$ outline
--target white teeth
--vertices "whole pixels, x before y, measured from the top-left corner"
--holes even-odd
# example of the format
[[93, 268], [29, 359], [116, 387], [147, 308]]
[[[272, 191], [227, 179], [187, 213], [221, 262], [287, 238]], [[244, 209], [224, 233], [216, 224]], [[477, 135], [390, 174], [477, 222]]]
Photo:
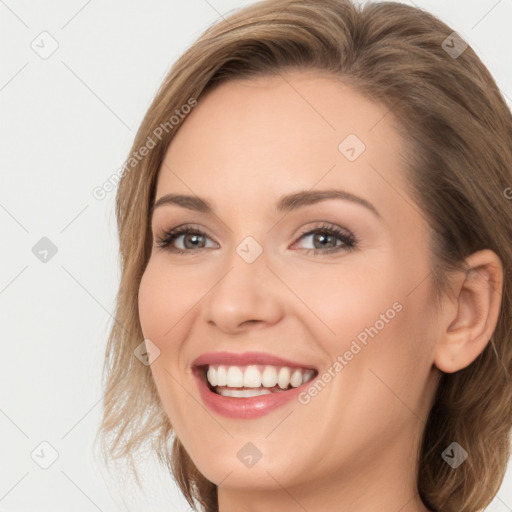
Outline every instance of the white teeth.
[[276, 367], [270, 366], [266, 366], [262, 374], [262, 385], [265, 387], [274, 387], [277, 383], [277, 371]]
[[253, 366], [248, 366], [244, 372], [243, 381], [243, 387], [258, 388], [262, 385], [261, 384], [262, 377], [257, 367]]
[[207, 373], [207, 378], [209, 382], [212, 386], [217, 386], [218, 384], [217, 376], [217, 372], [215, 368], [213, 367], [209, 367]]
[[225, 386], [227, 383], [227, 370], [225, 366], [221, 365], [217, 368], [216, 376], [217, 380], [217, 386]]
[[[241, 367], [237, 366], [213, 365], [209, 365], [206, 375], [208, 381], [212, 387], [251, 388], [262, 392], [262, 388], [274, 388], [277, 384], [281, 390], [287, 389], [290, 385], [295, 388], [312, 379], [315, 372], [311, 369], [306, 369], [283, 367], [278, 367], [270, 365], [250, 365]], [[227, 396], [236, 396], [234, 395], [224, 395]], [[236, 390], [227, 390], [231, 392]]]
[[290, 379], [290, 383], [293, 387], [297, 387], [301, 385], [302, 383], [302, 373], [300, 369], [295, 369], [291, 375]]
[[247, 389], [243, 390], [231, 389], [224, 389], [219, 389], [219, 394], [223, 396], [232, 397], [250, 397], [264, 395], [273, 393], [269, 390], [264, 388], [258, 389]]
[[278, 384], [281, 389], [283, 389], [287, 388], [290, 383], [290, 369], [287, 367], [283, 367], [279, 369], [278, 380]]
[[304, 383], [312, 379], [312, 378], [314, 374], [314, 370], [308, 369], [303, 372], [302, 381], [302, 383]]
[[239, 367], [235, 366], [229, 366], [227, 373], [227, 386], [232, 387], [243, 387], [243, 383], [244, 375], [242, 371]]

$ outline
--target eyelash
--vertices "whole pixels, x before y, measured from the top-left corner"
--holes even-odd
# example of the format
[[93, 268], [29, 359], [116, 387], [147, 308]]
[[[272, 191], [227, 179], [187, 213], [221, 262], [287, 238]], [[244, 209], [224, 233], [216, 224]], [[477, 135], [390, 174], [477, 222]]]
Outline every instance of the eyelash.
[[[354, 250], [358, 246], [358, 241], [357, 237], [347, 230], [343, 230], [336, 226], [331, 224], [323, 224], [313, 229], [305, 230], [300, 233], [299, 240], [306, 236], [318, 233], [322, 233], [332, 235], [340, 240], [343, 244], [326, 250], [318, 249], [305, 249], [306, 254], [325, 254], [336, 253], [342, 250], [349, 252]], [[184, 225], [165, 232], [157, 238], [156, 245], [160, 248], [173, 253], [181, 255], [186, 253], [197, 252], [208, 248], [202, 247], [203, 248], [185, 250], [176, 248], [171, 245], [178, 237], [184, 234], [194, 234], [209, 237], [206, 233], [200, 229], [190, 225]]]

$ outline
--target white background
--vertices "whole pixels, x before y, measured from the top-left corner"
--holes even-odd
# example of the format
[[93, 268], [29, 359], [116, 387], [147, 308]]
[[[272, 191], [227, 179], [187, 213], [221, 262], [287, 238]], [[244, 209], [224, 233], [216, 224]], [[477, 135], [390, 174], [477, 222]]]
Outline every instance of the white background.
[[[50, 511], [189, 510], [171, 478], [149, 461], [142, 473], [148, 486], [144, 494], [131, 487], [118, 488], [92, 456], [92, 443], [99, 420], [101, 395], [100, 371], [119, 278], [117, 233], [114, 216], [115, 190], [101, 201], [94, 198], [91, 190], [102, 184], [123, 164], [138, 126], [162, 79], [180, 54], [209, 26], [229, 11], [252, 2], [213, 0], [123, 2], [119, 0], [52, 0], [44, 2], [0, 0], [0, 56], [1, 152], [0, 225], [1, 229], [0, 304], [2, 333], [0, 367], [0, 510], [4, 512]], [[441, 17], [472, 46], [494, 75], [510, 106], [512, 95], [512, 0], [435, 1], [416, 0], [415, 4]], [[29, 456], [42, 441], [48, 441], [60, 455], [54, 464], [44, 471]], [[512, 466], [497, 497], [487, 510], [495, 512], [512, 511]], [[60, 45], [50, 58], [42, 59], [30, 46], [44, 30]], [[48, 237], [59, 251], [45, 264], [32, 253], [32, 248], [42, 237]]]

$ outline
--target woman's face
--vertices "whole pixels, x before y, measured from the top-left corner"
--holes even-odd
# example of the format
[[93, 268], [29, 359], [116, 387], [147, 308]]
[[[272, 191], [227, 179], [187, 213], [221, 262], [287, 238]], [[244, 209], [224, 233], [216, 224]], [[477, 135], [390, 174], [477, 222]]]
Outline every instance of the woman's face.
[[[156, 202], [169, 194], [192, 197], [188, 200], [165, 201], [155, 208], [152, 218], [153, 250], [139, 289], [139, 311], [143, 333], [161, 352], [150, 366], [162, 403], [176, 433], [201, 473], [224, 489], [296, 489], [296, 496], [310, 487], [339, 482], [368, 485], [377, 479], [396, 488], [398, 481], [408, 495], [414, 483], [415, 449], [423, 430], [439, 374], [433, 364], [437, 327], [429, 297], [431, 282], [427, 224], [405, 188], [403, 147], [386, 108], [371, 102], [333, 78], [305, 72], [289, 72], [281, 77], [226, 82], [201, 98], [172, 141], [158, 176]], [[265, 394], [254, 397], [223, 396], [207, 388], [204, 365], [198, 369], [197, 362], [225, 368], [209, 374], [229, 385], [227, 395], [244, 383]], [[166, 233], [178, 227], [188, 230], [167, 238], [167, 248], [157, 246]], [[270, 390], [277, 376], [287, 390], [290, 375], [293, 389], [282, 391]], [[285, 365], [271, 357], [286, 359]], [[263, 377], [266, 392], [259, 384]]]

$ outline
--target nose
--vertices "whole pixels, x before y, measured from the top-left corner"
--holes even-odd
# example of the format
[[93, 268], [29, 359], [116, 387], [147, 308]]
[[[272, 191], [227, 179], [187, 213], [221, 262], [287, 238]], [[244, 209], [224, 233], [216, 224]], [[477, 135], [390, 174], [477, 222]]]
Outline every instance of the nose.
[[249, 328], [260, 328], [278, 323], [284, 314], [284, 295], [283, 286], [267, 266], [267, 261], [263, 254], [255, 261], [249, 264], [236, 254], [229, 260], [229, 265], [213, 286], [202, 302], [202, 309], [201, 316], [203, 321], [218, 328], [225, 333], [234, 334], [241, 332]]

